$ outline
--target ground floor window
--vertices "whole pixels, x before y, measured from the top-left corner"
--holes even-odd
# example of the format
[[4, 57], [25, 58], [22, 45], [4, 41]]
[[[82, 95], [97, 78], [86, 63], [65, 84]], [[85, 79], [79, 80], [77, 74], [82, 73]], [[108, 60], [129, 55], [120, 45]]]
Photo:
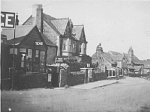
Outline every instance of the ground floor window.
[[[45, 55], [46, 53], [45, 52], [47, 51], [35, 49], [25, 48], [17, 48], [16, 47], [15, 52], [17, 56], [16, 60], [15, 60], [17, 64], [16, 67], [16, 68], [18, 71], [29, 72], [45, 72]], [[12, 50], [14, 52], [11, 48], [10, 50], [10, 54], [12, 54]]]
[[108, 77], [115, 77], [116, 75], [115, 71], [113, 70], [108, 70], [107, 74], [108, 72]]

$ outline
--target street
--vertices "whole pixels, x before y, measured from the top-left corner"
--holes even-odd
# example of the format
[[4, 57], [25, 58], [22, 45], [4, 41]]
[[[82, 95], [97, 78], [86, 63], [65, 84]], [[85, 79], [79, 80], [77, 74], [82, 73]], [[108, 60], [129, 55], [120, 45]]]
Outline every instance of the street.
[[118, 83], [107, 86], [95, 88], [96, 89], [80, 89], [70, 88], [70, 87], [66, 89], [43, 89], [45, 88], [27, 90], [19, 91], [3, 91], [1, 92], [2, 98], [2, 103], [1, 101], [2, 107], [2, 112], [55, 112], [150, 112], [150, 81], [146, 80], [147, 79], [137, 78], [126, 77], [123, 79], [118, 80]]

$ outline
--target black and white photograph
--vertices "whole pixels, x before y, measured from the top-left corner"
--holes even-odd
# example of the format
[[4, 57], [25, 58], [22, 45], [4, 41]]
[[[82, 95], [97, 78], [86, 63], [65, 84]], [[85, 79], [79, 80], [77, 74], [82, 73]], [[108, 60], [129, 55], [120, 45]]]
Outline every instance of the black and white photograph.
[[150, 112], [150, 0], [1, 0], [1, 53], [0, 57], [1, 65], [0, 85], [1, 91], [0, 93], [1, 97], [1, 112]]

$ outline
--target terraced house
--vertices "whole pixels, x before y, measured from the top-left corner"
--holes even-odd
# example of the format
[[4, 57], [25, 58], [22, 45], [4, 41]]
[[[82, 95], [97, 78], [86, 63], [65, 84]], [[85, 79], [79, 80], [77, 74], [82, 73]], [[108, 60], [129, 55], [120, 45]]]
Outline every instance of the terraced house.
[[49, 61], [46, 63], [50, 64], [54, 63], [53, 59], [55, 56], [69, 58], [67, 57], [81, 56], [81, 59], [86, 56], [86, 49], [87, 43], [83, 25], [73, 25], [71, 19], [67, 18], [55, 18], [51, 16], [44, 13], [43, 14], [43, 9], [41, 4], [35, 4], [34, 6], [33, 4], [32, 15], [22, 24], [25, 25], [37, 25], [37, 26], [40, 31], [47, 39], [53, 41], [51, 42], [57, 46], [57, 54], [55, 51], [49, 50], [48, 49], [47, 56], [49, 57], [47, 57]]

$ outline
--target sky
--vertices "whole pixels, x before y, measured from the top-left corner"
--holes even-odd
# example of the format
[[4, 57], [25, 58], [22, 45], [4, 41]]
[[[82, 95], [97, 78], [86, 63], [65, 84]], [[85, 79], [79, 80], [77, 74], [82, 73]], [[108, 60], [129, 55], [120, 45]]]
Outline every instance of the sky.
[[96, 52], [96, 48], [99, 43], [102, 45], [104, 52], [112, 51], [116, 51], [122, 53], [127, 53], [130, 47], [132, 47], [134, 52], [135, 56], [142, 60], [146, 59], [150, 59], [150, 0], [1, 0], [1, 11], [13, 12], [18, 13], [20, 24], [26, 21], [29, 16], [32, 15], [32, 4], [43, 4], [43, 12], [56, 18], [67, 18], [71, 19], [74, 25], [79, 25], [83, 24], [87, 41], [88, 41], [87, 48], [87, 54], [91, 56]]

